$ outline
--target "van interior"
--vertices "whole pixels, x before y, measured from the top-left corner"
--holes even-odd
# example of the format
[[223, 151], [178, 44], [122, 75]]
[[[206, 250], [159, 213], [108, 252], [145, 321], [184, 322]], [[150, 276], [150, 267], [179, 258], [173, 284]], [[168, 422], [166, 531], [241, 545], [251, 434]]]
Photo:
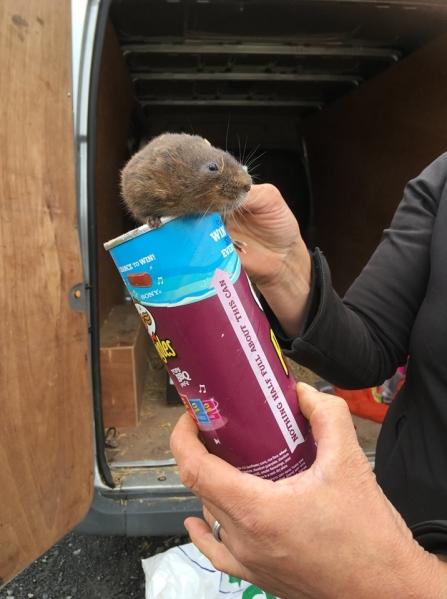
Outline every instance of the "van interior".
[[[183, 409], [133, 305], [104, 243], [138, 226], [125, 211], [119, 188], [120, 171], [131, 155], [153, 137], [167, 131], [199, 134], [248, 165], [255, 182], [276, 184], [296, 216], [308, 248], [320, 247], [328, 258], [336, 291], [343, 294], [368, 260], [401, 199], [405, 184], [447, 148], [447, 5], [444, 0], [306, 0], [112, 0], [109, 5], [97, 78], [95, 198], [99, 305], [96, 325], [100, 333], [100, 363], [104, 438], [107, 460], [118, 485], [120, 468], [172, 462], [168, 436]], [[373, 449], [379, 426], [365, 427], [358, 419], [357, 426], [367, 451]], [[297, 379], [319, 381], [297, 364], [292, 368]]]

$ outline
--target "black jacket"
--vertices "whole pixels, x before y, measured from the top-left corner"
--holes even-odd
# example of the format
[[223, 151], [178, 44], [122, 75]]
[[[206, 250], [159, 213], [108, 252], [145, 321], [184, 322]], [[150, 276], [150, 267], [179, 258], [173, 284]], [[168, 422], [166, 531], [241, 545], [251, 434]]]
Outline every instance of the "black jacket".
[[[381, 384], [409, 359], [405, 384], [389, 409], [379, 437], [376, 456], [376, 473], [378, 482], [387, 496], [410, 526], [434, 520], [439, 550], [439, 531], [446, 529], [447, 513], [447, 152], [439, 158], [406, 186], [403, 199], [397, 210], [390, 227], [384, 233], [380, 244], [365, 268], [342, 299], [333, 291], [328, 264], [319, 249], [312, 254], [313, 268], [313, 285], [306, 319], [300, 335], [285, 345], [285, 354], [341, 388], [364, 388]], [[415, 528], [423, 531], [426, 539], [431, 527], [424, 526]]]

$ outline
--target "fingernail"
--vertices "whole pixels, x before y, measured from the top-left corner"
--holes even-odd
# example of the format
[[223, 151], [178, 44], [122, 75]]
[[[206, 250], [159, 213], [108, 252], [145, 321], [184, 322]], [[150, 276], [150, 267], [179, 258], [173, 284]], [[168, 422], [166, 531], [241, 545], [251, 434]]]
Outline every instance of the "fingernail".
[[312, 386], [304, 382], [299, 382], [298, 384], [303, 387], [309, 390], [309, 391], [316, 392], [317, 390]]

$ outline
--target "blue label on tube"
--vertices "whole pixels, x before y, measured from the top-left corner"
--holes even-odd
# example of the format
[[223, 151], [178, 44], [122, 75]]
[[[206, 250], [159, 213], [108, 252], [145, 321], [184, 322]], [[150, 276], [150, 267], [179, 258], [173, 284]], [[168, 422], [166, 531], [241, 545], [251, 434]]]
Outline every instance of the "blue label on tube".
[[125, 283], [134, 298], [144, 304], [155, 306], [177, 306], [191, 303], [205, 299], [217, 293], [210, 284], [217, 268], [228, 272], [233, 283], [237, 280], [241, 271], [241, 263], [220, 216], [215, 214], [205, 216], [191, 217], [172, 220], [158, 229], [149, 231], [113, 247], [110, 252]]

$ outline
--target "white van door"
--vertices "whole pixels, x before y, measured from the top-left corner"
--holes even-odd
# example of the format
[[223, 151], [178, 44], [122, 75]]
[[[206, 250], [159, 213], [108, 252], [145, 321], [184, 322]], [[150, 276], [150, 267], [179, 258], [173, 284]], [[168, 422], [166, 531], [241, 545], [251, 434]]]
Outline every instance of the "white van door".
[[82, 520], [90, 505], [93, 487], [92, 426], [92, 407], [87, 355], [87, 327], [85, 313], [76, 311], [76, 302], [82, 302], [83, 288], [75, 289], [83, 280], [79, 241], [77, 232], [71, 85], [70, 34], [70, 0], [1, 0], [0, 5], [0, 270], [1, 274], [0, 315], [0, 586], [21, 570]]

